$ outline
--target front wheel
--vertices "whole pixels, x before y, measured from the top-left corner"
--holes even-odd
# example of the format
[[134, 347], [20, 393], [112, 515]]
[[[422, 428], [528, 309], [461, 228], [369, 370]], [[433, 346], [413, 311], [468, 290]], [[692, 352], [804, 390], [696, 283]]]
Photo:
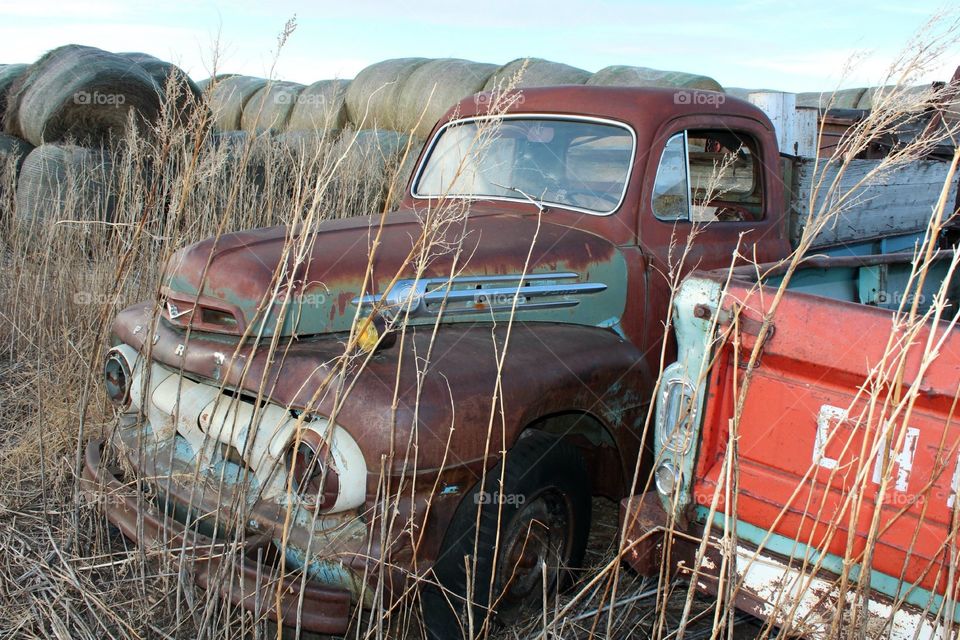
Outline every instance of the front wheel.
[[468, 638], [481, 632], [489, 612], [501, 622], [508, 622], [520, 616], [525, 610], [541, 607], [545, 581], [548, 593], [556, 589], [570, 569], [578, 567], [582, 561], [590, 526], [591, 496], [589, 477], [579, 451], [572, 444], [545, 433], [533, 430], [519, 440], [500, 463], [488, 472], [484, 486], [478, 485], [460, 504], [450, 524], [434, 568], [434, 574], [439, 587], [427, 587], [422, 594], [423, 613], [429, 636], [433, 638]]

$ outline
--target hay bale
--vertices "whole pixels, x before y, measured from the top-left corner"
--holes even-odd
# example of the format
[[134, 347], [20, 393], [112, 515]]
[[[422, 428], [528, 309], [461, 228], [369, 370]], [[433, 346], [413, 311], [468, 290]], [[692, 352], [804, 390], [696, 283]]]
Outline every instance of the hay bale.
[[836, 94], [830, 91], [818, 92], [806, 92], [797, 94], [796, 103], [797, 107], [830, 108], [841, 108], [852, 109], [856, 108], [867, 89], [863, 87], [836, 91]]
[[412, 133], [419, 137], [426, 137], [430, 132], [437, 121], [452, 107], [463, 99], [482, 91], [492, 74], [499, 68], [495, 65], [459, 59], [435, 59], [417, 67], [401, 85], [395, 123], [397, 130]]
[[8, 211], [12, 212], [15, 208], [15, 188], [21, 167], [26, 157], [33, 148], [29, 143], [18, 138], [0, 133], [0, 218]]
[[357, 128], [370, 129], [398, 129], [397, 113], [400, 94], [403, 86], [408, 78], [420, 67], [429, 61], [425, 58], [400, 58], [383, 61], [369, 66], [359, 72], [347, 89], [346, 100], [349, 121]]
[[306, 87], [302, 84], [291, 82], [279, 81], [269, 83], [254, 94], [244, 106], [241, 121], [242, 130], [257, 134], [268, 132], [281, 132], [285, 130], [289, 121], [291, 112], [299, 95]]
[[286, 129], [288, 131], [306, 131], [340, 129], [344, 127], [347, 120], [346, 93], [351, 81], [334, 79], [318, 81], [308, 86], [300, 92], [294, 105]]
[[109, 157], [101, 150], [61, 144], [44, 144], [30, 152], [23, 164], [16, 189], [16, 216], [21, 222], [38, 223], [50, 220], [72, 219], [77, 220], [112, 220], [114, 204], [110, 188], [112, 166]]
[[124, 134], [131, 111], [147, 121], [154, 121], [159, 110], [161, 97], [158, 85], [142, 67], [128, 59], [96, 48], [76, 45], [67, 45], [50, 51], [27, 69], [14, 84], [8, 96], [8, 106], [4, 121], [4, 132], [27, 140], [36, 145], [72, 138], [76, 140], [101, 143]]
[[341, 131], [336, 129], [316, 129], [308, 131], [303, 130], [289, 131], [277, 135], [273, 140], [288, 151], [289, 155], [295, 159], [304, 158], [309, 159], [315, 157], [323, 148], [339, 140]]
[[142, 52], [126, 52], [117, 54], [136, 63], [146, 70], [164, 92], [172, 75], [175, 82], [182, 84], [181, 91], [188, 91], [194, 98], [199, 99], [203, 92], [183, 69], [171, 63]]
[[[383, 164], [398, 157], [403, 152], [410, 136], [407, 134], [391, 130], [377, 129], [363, 129], [355, 132], [356, 138], [351, 149], [366, 160]], [[344, 137], [348, 142], [351, 133], [347, 132]]]
[[237, 76], [239, 74], [228, 73], [223, 74], [217, 74], [213, 76], [196, 82], [197, 87], [202, 91], [206, 91], [208, 87], [212, 84], [218, 83], [224, 79]]
[[613, 65], [604, 68], [594, 74], [586, 81], [586, 85], [608, 86], [657, 87], [693, 89], [723, 92], [723, 87], [711, 77], [683, 72], [658, 70], [650, 68], [622, 65]]
[[484, 87], [485, 92], [504, 87], [511, 82], [514, 76], [526, 65], [521, 77], [515, 87], [519, 88], [574, 84], [579, 85], [585, 84], [591, 77], [591, 72], [568, 65], [537, 58], [519, 58], [502, 66], [489, 78]]
[[223, 79], [214, 85], [209, 100], [213, 115], [214, 128], [220, 131], [233, 131], [241, 129], [243, 110], [249, 99], [267, 84], [267, 80], [262, 78], [238, 75]]
[[12, 165], [18, 174], [26, 157], [35, 147], [28, 142], [16, 137], [4, 134], [0, 134], [0, 168]]
[[7, 106], [7, 95], [12, 86], [28, 67], [28, 64], [8, 64], [6, 65], [0, 65], [0, 121], [1, 123]]

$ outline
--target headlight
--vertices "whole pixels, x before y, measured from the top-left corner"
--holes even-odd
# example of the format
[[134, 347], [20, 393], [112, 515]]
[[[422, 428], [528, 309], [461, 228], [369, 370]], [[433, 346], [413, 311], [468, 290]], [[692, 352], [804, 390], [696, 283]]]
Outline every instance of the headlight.
[[665, 378], [658, 408], [656, 429], [661, 447], [675, 454], [682, 456], [688, 452], [692, 443], [694, 408], [694, 387], [683, 378]]
[[329, 446], [316, 431], [305, 429], [302, 433], [299, 444], [295, 440], [289, 449], [287, 462], [292, 478], [293, 487], [307, 508], [314, 510], [325, 511], [334, 506], [340, 493], [340, 478]]
[[665, 462], [658, 466], [655, 472], [655, 482], [657, 490], [663, 495], [667, 497], [672, 497], [679, 486], [683, 485], [681, 473], [672, 463]]
[[104, 378], [106, 393], [109, 399], [116, 405], [122, 409], [127, 409], [130, 405], [130, 391], [132, 383], [132, 367], [122, 349], [115, 347], [108, 352], [104, 366]]

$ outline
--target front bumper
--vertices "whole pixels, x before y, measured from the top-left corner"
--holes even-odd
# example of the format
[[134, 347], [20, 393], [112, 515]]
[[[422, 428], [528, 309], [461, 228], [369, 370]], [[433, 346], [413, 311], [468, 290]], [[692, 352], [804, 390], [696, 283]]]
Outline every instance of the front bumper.
[[[923, 608], [899, 601], [875, 590], [868, 590], [865, 602], [857, 602], [854, 588], [840, 594], [837, 575], [823, 569], [813, 572], [814, 562], [800, 558], [791, 559], [738, 537], [734, 547], [732, 538], [724, 536], [721, 524], [716, 524], [708, 530], [701, 522], [683, 529], [671, 521], [655, 491], [624, 498], [620, 506], [620, 520], [624, 543], [624, 560], [641, 575], [656, 578], [662, 575], [668, 580], [679, 577], [694, 581], [698, 591], [721, 598], [731, 596], [735, 607], [758, 618], [772, 621], [786, 637], [796, 635], [813, 640], [831, 640], [836, 616], [858, 606], [868, 616], [870, 628], [883, 630], [882, 636], [897, 640], [946, 637], [943, 629]], [[737, 586], [731, 594], [725, 590], [731, 582]], [[801, 543], [790, 541], [788, 548], [797, 548]]]
[[186, 526], [145, 499], [139, 498], [105, 466], [102, 455], [103, 441], [93, 441], [86, 447], [82, 484], [84, 493], [103, 505], [108, 519], [127, 537], [145, 547], [159, 548], [174, 552], [188, 567], [198, 585], [207, 590], [214, 590], [234, 604], [258, 616], [266, 616], [275, 622], [280, 612], [284, 624], [294, 624], [298, 619], [302, 629], [319, 633], [342, 635], [347, 629], [351, 613], [351, 593], [346, 589], [320, 585], [310, 580], [303, 582], [301, 576], [278, 576], [273, 568], [262, 561], [263, 551], [272, 541], [265, 535], [248, 538], [241, 544], [218, 542]]

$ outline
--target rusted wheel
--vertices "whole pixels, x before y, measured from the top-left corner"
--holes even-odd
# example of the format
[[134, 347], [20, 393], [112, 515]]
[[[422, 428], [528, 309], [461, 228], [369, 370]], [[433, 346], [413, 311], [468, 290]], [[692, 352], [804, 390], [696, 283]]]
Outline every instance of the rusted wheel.
[[508, 453], [506, 459], [488, 472], [485, 486], [478, 485], [460, 504], [447, 531], [434, 571], [439, 587], [426, 588], [422, 595], [423, 614], [429, 636], [433, 638], [466, 638], [471, 631], [463, 626], [467, 618], [467, 594], [471, 594], [475, 635], [480, 633], [489, 612], [501, 623], [514, 620], [526, 611], [541, 608], [545, 581], [549, 593], [557, 588], [571, 568], [577, 568], [582, 561], [590, 525], [591, 507], [589, 478], [578, 450], [567, 442], [539, 431], [527, 433]]

